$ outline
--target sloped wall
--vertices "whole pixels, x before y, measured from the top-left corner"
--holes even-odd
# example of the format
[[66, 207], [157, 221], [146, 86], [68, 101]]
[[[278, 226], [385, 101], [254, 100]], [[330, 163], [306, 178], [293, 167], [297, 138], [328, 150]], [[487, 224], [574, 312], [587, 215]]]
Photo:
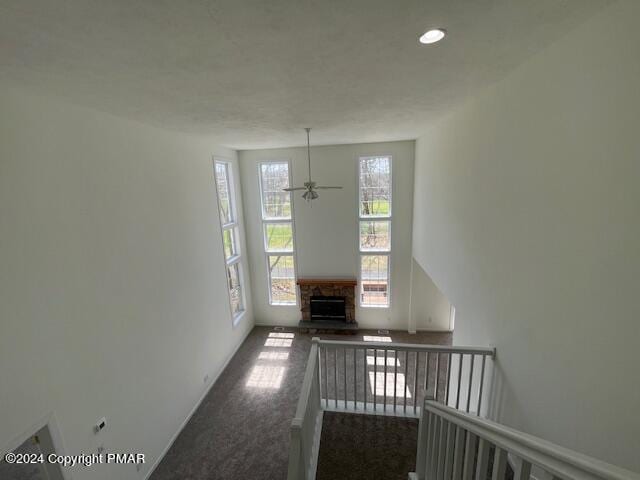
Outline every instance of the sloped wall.
[[497, 346], [496, 381], [492, 413], [501, 422], [639, 472], [640, 427], [637, 353], [640, 347], [640, 311], [638, 275], [640, 271], [640, 134], [640, 59], [639, 1], [619, 1], [532, 58], [499, 83], [428, 128], [416, 142], [415, 206], [412, 254], [462, 313], [455, 323], [455, 344], [491, 344]]
[[410, 330], [449, 331], [453, 330], [451, 311], [451, 305], [449, 301], [439, 289], [428, 274], [416, 260], [412, 258], [411, 283], [411, 319]]

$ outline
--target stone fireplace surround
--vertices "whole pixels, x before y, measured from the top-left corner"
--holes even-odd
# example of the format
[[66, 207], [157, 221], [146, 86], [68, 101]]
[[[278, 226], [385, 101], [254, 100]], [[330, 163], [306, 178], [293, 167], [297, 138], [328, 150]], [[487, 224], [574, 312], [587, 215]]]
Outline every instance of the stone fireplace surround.
[[[350, 329], [357, 328], [357, 323], [355, 317], [355, 311], [356, 291], [357, 279], [347, 277], [327, 278], [317, 277], [319, 278], [298, 278], [297, 283], [300, 289], [301, 309], [302, 319], [299, 326], [307, 328], [320, 327], [324, 324], [333, 323], [338, 327], [340, 323], [345, 327]], [[310, 300], [312, 296], [337, 296], [345, 298], [346, 322], [340, 321], [330, 322], [332, 321], [321, 320], [312, 321], [310, 311]]]

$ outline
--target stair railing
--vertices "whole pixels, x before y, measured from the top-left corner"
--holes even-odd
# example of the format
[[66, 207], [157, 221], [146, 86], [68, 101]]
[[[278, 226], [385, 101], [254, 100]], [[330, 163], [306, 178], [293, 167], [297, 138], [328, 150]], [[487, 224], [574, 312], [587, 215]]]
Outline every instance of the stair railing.
[[468, 412], [479, 414], [486, 393], [487, 361], [495, 358], [495, 349], [486, 347], [465, 347], [357, 341], [318, 340], [318, 361], [320, 368], [320, 390], [324, 410], [388, 415], [418, 417], [425, 393], [441, 402]]
[[545, 440], [526, 434], [497, 423], [446, 406], [432, 400], [425, 399], [419, 426], [416, 472], [408, 475], [410, 479], [425, 480], [472, 480], [506, 480], [507, 462], [513, 465], [513, 480], [523, 480], [549, 478], [556, 480], [640, 480], [640, 475], [562, 447]]
[[318, 343], [319, 339], [314, 337], [312, 341], [312, 345], [308, 360], [300, 396], [295, 415], [290, 428], [290, 445], [288, 471], [288, 480], [311, 480], [315, 478], [323, 414], [323, 410], [320, 403], [318, 351]]

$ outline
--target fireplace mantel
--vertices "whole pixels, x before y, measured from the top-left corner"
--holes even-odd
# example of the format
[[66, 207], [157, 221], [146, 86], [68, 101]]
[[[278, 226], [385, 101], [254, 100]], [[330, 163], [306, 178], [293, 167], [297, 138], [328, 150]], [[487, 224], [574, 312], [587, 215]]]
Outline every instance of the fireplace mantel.
[[318, 277], [314, 278], [298, 278], [297, 283], [299, 285], [324, 286], [322, 285], [339, 286], [350, 286], [355, 287], [357, 284], [357, 280], [354, 278], [345, 277], [339, 278]]
[[[301, 313], [302, 319], [299, 325], [304, 328], [318, 328], [357, 329], [357, 323], [355, 317], [355, 311], [357, 279], [352, 277], [303, 277], [298, 279], [297, 283], [300, 289], [301, 309]], [[332, 326], [329, 321], [311, 319], [311, 296], [338, 297], [344, 297], [345, 301], [345, 307], [346, 321], [336, 322]]]

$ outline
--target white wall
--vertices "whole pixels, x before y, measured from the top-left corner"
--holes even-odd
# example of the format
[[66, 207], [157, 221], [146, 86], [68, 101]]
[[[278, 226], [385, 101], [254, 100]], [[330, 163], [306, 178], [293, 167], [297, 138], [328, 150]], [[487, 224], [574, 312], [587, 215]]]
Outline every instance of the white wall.
[[411, 320], [410, 331], [420, 330], [437, 331], [450, 331], [454, 328], [451, 322], [451, 304], [435, 284], [431, 278], [424, 270], [419, 263], [412, 258], [411, 283]]
[[[294, 194], [294, 209], [298, 273], [299, 277], [326, 276], [358, 276], [358, 222], [357, 163], [359, 156], [388, 154], [393, 156], [393, 208], [391, 278], [391, 309], [357, 308], [356, 317], [361, 327], [407, 329], [411, 250], [411, 235], [414, 141], [312, 147], [312, 163], [313, 179], [319, 184], [344, 186], [343, 190], [320, 191], [320, 198], [309, 205], [301, 197], [300, 191]], [[299, 306], [269, 306], [268, 298], [267, 269], [262, 240], [258, 171], [259, 162], [267, 160], [291, 160], [295, 186], [302, 185], [307, 178], [306, 148], [289, 148], [285, 149], [239, 151], [242, 175], [244, 201], [246, 211], [248, 244], [252, 267], [253, 300], [256, 323], [272, 325], [297, 325], [300, 315]]]
[[[253, 324], [251, 310], [238, 327], [233, 330], [226, 287], [211, 157], [217, 153], [235, 161], [235, 152], [212, 146], [204, 139], [176, 134], [42, 98], [4, 90], [0, 100], [0, 449], [8, 448], [30, 425], [54, 411], [69, 454], [93, 453], [100, 443], [109, 451], [146, 453], [148, 461], [139, 474], [133, 465], [72, 469], [73, 479], [138, 479], [145, 475]], [[92, 424], [104, 415], [109, 425], [98, 437], [93, 434]]]
[[429, 128], [416, 146], [415, 208], [413, 255], [459, 310], [454, 337], [455, 344], [494, 344], [497, 348], [497, 385], [493, 414], [509, 425], [640, 472], [640, 387], [638, 383], [638, 351], [640, 347], [640, 311], [638, 275], [640, 271], [640, 134], [640, 59], [639, 2], [621, 0], [528, 61], [501, 82]]

